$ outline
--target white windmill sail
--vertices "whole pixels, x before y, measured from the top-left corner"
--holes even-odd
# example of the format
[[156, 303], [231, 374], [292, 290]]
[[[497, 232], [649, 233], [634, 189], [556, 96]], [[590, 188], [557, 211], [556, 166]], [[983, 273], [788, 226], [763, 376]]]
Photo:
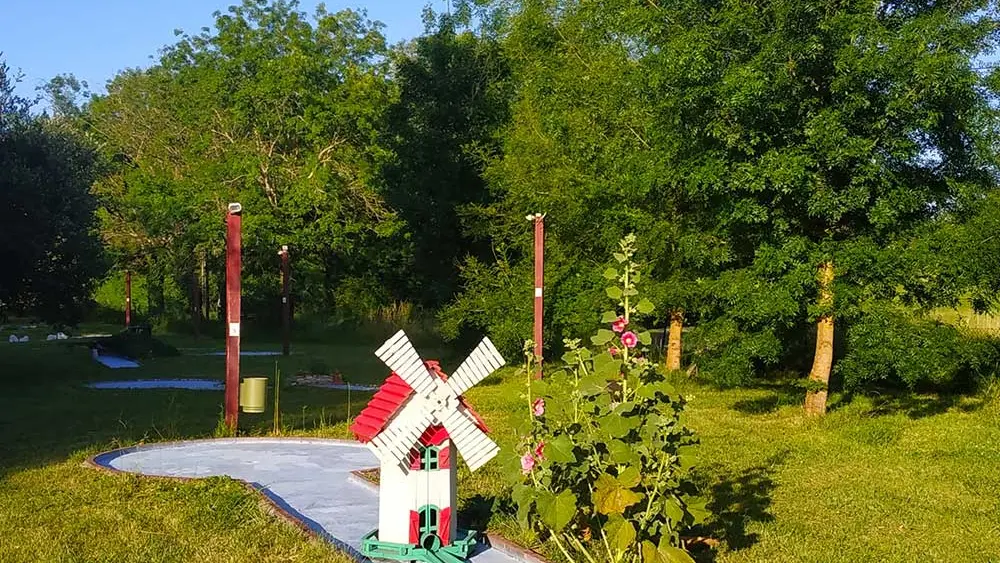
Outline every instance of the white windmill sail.
[[505, 364], [504, 360], [488, 337], [485, 337], [469, 356], [449, 378], [448, 383], [456, 395], [460, 395], [484, 379]]
[[403, 331], [399, 330], [374, 353], [415, 391], [394, 418], [371, 442], [372, 449], [381, 458], [395, 461], [406, 472], [411, 451], [427, 427], [435, 423], [442, 424], [470, 470], [474, 471], [490, 460], [499, 452], [499, 448], [478, 425], [459, 399], [461, 394], [487, 377], [506, 362], [489, 339], [485, 338], [447, 381], [430, 372]]

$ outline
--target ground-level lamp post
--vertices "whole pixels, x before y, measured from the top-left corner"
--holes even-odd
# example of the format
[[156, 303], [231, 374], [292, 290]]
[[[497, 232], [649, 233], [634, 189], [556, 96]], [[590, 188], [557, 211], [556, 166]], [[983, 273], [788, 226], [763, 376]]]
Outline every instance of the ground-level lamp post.
[[231, 432], [236, 432], [238, 419], [240, 376], [240, 322], [241, 300], [241, 214], [242, 208], [240, 203], [229, 203], [226, 221], [227, 234], [226, 239], [226, 328], [227, 332], [226, 343], [226, 368], [224, 413], [225, 423]]
[[283, 339], [282, 346], [282, 354], [287, 357], [290, 352], [290, 330], [291, 320], [290, 287], [290, 256], [287, 244], [283, 245], [278, 253], [281, 260], [282, 286], [282, 335]]
[[527, 214], [526, 219], [533, 222], [534, 226], [534, 328], [533, 335], [535, 348], [534, 353], [537, 366], [536, 378], [541, 378], [542, 374], [543, 334], [542, 335], [543, 312], [544, 261], [544, 213]]

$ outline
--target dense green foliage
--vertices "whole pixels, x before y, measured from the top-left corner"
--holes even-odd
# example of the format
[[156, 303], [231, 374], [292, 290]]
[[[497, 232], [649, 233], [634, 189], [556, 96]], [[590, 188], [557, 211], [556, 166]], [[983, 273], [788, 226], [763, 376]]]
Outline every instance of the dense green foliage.
[[[504, 137], [504, 154], [492, 162], [486, 174], [503, 197], [481, 217], [500, 255], [492, 265], [471, 261], [466, 268], [468, 284], [452, 310], [466, 322], [503, 334], [527, 331], [527, 298], [513, 313], [509, 295], [528, 285], [529, 238], [519, 217], [536, 210], [548, 213], [550, 350], [568, 332], [564, 321], [590, 323], [581, 312], [594, 309], [599, 260], [624, 231], [636, 230], [654, 268], [651, 284], [662, 319], [669, 309], [684, 309], [696, 323], [687, 341], [697, 364], [720, 382], [738, 383], [780, 367], [806, 370], [811, 354], [811, 321], [820, 315], [834, 315], [847, 339], [837, 354], [847, 360], [838, 370], [848, 383], [871, 380], [872, 371], [860, 372], [864, 355], [887, 348], [869, 347], [863, 334], [875, 321], [869, 312], [895, 309], [904, 323], [923, 323], [919, 317], [934, 306], [955, 305], [961, 296], [975, 292], [986, 306], [995, 294], [990, 262], [977, 267], [978, 279], [962, 273], [982, 252], [972, 241], [988, 237], [972, 217], [983, 217], [982, 204], [995, 185], [995, 117], [990, 78], [977, 71], [978, 58], [993, 52], [997, 39], [995, 5], [984, 1], [951, 4], [799, 1], [743, 2], [559, 2], [538, 0], [509, 4], [503, 33], [517, 84], [512, 121]], [[817, 266], [831, 261], [835, 272], [832, 309], [818, 306]], [[909, 383], [940, 378], [927, 370], [901, 379]]]
[[83, 138], [59, 118], [34, 117], [29, 114], [33, 102], [15, 95], [14, 87], [19, 79], [0, 58], [0, 314], [29, 313], [51, 323], [72, 323], [82, 318], [89, 298], [93, 281], [103, 270], [101, 247], [95, 232], [96, 202], [89, 192], [99, 172], [97, 155]]
[[[99, 149], [102, 173], [73, 180], [93, 184], [105, 249], [114, 264], [95, 296], [102, 305], [116, 306], [125, 269], [135, 274], [138, 311], [155, 316], [221, 315], [224, 207], [239, 200], [244, 208], [244, 309], [249, 317], [274, 326], [279, 309], [278, 247], [292, 248], [294, 313], [323, 322], [434, 316], [449, 339], [487, 331], [506, 354], [518, 354], [531, 322], [531, 230], [525, 214], [546, 213], [546, 359], [560, 355], [564, 337], [591, 331], [605, 286], [601, 274], [624, 233], [635, 232], [647, 275], [639, 284], [655, 305], [649, 321], [658, 329], [677, 313], [685, 320], [684, 358], [719, 383], [735, 384], [782, 370], [806, 371], [813, 355], [814, 321], [822, 317], [836, 319], [836, 374], [851, 386], [888, 380], [913, 386], [991, 374], [992, 346], [935, 324], [927, 311], [971, 300], [976, 310], [991, 310], [1000, 286], [995, 185], [998, 130], [994, 95], [1000, 78], [980, 68], [997, 46], [996, 4], [983, 0], [948, 3], [803, 0], [636, 1], [512, 0], [455, 1], [454, 16], [425, 11], [425, 35], [389, 48], [378, 24], [353, 11], [303, 13], [295, 1], [247, 0], [216, 16], [214, 28], [178, 37], [148, 69], [122, 71], [104, 94], [87, 98], [85, 84], [61, 74], [44, 87], [53, 116], [37, 120], [52, 138], [85, 137]], [[832, 263], [831, 303], [822, 300], [816, 268]], [[7, 93], [5, 113], [28, 113]], [[876, 341], [890, 326], [900, 345]], [[75, 286], [81, 288], [100, 270], [86, 269]], [[899, 349], [913, 338], [929, 344]], [[93, 207], [73, 205], [82, 218]]]

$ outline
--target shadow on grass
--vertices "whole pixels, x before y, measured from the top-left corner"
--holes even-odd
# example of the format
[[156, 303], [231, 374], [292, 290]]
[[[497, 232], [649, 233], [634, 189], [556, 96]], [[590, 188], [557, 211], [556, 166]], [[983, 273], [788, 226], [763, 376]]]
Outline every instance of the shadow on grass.
[[901, 390], [883, 390], [866, 395], [847, 393], [838, 401], [830, 405], [829, 411], [837, 411], [862, 400], [870, 404], [866, 410], [870, 416], [887, 416], [902, 414], [913, 420], [942, 414], [951, 410], [956, 410], [966, 413], [976, 412], [988, 403], [987, 399], [982, 396], [953, 393], [939, 393], [915, 394], [911, 391]]
[[[786, 450], [768, 459], [765, 463], [745, 469], [737, 473], [729, 472], [717, 475], [707, 487], [710, 500], [708, 506], [713, 515], [707, 523], [692, 529], [691, 534], [712, 538], [725, 542], [728, 551], [738, 551], [752, 546], [759, 541], [758, 534], [747, 531], [751, 524], [774, 521], [774, 517], [771, 513], [771, 496], [777, 485], [773, 478], [776, 467], [783, 463], [789, 452]], [[693, 549], [692, 554], [699, 563], [707, 563], [716, 561], [717, 552], [705, 547]]]
[[495, 510], [498, 508], [497, 503], [495, 498], [481, 495], [476, 495], [467, 499], [464, 503], [458, 515], [459, 523], [459, 527], [463, 529], [480, 530], [486, 530]]
[[742, 399], [734, 402], [730, 408], [741, 413], [751, 415], [757, 415], [773, 413], [783, 406], [792, 405], [801, 405], [804, 399], [804, 390], [799, 386], [789, 383], [774, 383], [757, 386], [757, 389], [770, 392], [765, 396], [749, 399]]

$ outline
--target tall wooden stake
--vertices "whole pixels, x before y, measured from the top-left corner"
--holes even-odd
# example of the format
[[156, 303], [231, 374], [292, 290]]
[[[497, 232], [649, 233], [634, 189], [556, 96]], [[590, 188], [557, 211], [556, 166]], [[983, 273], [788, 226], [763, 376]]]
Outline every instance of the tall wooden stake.
[[226, 325], [227, 329], [226, 346], [225, 411], [225, 424], [234, 433], [238, 424], [239, 391], [241, 285], [241, 204], [232, 202], [228, 207], [227, 223], [226, 256]]
[[287, 245], [282, 247], [279, 253], [281, 260], [282, 284], [282, 334], [283, 338], [282, 351], [284, 356], [288, 356], [290, 352], [290, 326], [291, 322], [290, 295], [290, 257]]
[[535, 354], [538, 367], [536, 378], [542, 378], [543, 336], [542, 328], [543, 324], [543, 298], [544, 276], [544, 214], [537, 213], [533, 216], [529, 216], [534, 222], [534, 332]]
[[129, 328], [131, 323], [131, 272], [126, 270], [125, 277], [125, 324], [126, 328]]

